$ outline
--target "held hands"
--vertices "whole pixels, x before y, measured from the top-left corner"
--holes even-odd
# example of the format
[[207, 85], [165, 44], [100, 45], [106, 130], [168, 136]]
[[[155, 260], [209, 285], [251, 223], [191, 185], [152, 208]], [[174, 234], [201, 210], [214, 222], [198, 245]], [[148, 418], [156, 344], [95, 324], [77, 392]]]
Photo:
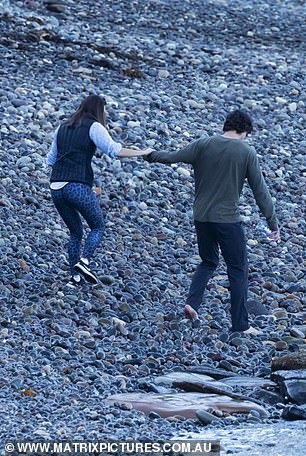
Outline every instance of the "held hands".
[[150, 156], [150, 155], [153, 151], [153, 149], [151, 148], [146, 148], [148, 149], [139, 150], [135, 151], [135, 156], [141, 156], [145, 159], [143, 160], [148, 160], [148, 156]]
[[144, 150], [145, 153], [143, 155], [143, 159], [148, 162], [150, 163], [154, 160], [152, 160], [153, 157], [152, 152], [154, 152], [154, 150], [150, 148], [148, 148]]
[[150, 154], [154, 151], [152, 148], [148, 148], [144, 150], [143, 149], [142, 154], [144, 156], [146, 156]]
[[122, 148], [118, 155], [120, 157], [137, 157], [142, 156], [146, 157], [150, 155], [153, 151], [153, 149], [149, 148], [142, 150], [138, 149], [134, 149]]

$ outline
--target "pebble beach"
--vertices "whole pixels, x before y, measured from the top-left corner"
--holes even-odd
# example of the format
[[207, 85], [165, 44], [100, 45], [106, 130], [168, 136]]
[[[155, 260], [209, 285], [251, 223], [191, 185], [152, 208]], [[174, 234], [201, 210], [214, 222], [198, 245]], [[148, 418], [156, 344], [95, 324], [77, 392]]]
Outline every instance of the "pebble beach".
[[[299, 0], [249, 1], [164, 0], [132, 1], [0, 1], [1, 108], [0, 143], [0, 247], [1, 269], [0, 292], [0, 451], [7, 440], [58, 440], [91, 441], [138, 439], [160, 440], [238, 426], [279, 425], [287, 419], [297, 419], [300, 431], [306, 420], [306, 309], [305, 240], [306, 228], [305, 49], [306, 35], [304, 2]], [[106, 96], [109, 131], [114, 139], [128, 147], [175, 151], [195, 139], [221, 132], [226, 113], [235, 108], [248, 109], [254, 121], [254, 132], [247, 141], [255, 148], [280, 221], [281, 244], [270, 242], [255, 229], [261, 217], [249, 187], [245, 185], [240, 206], [247, 239], [249, 262], [249, 307], [251, 324], [261, 331], [257, 337], [230, 334], [229, 289], [225, 265], [221, 260], [215, 277], [210, 281], [200, 311], [201, 324], [195, 327], [183, 316], [183, 306], [192, 275], [199, 260], [192, 217], [193, 189], [192, 169], [186, 165], [149, 164], [140, 158], [115, 160], [98, 153], [94, 160], [95, 191], [106, 216], [105, 238], [92, 263], [100, 284], [69, 291], [65, 286], [70, 274], [66, 256], [67, 230], [53, 207], [49, 189], [49, 173], [46, 160], [56, 126], [77, 108], [83, 98], [92, 93]], [[177, 410], [170, 415], [146, 404], [165, 394]], [[203, 408], [217, 419], [202, 418], [188, 394], [203, 394]], [[273, 358], [292, 357], [301, 365], [279, 370], [273, 367]], [[232, 401], [241, 399], [240, 411], [233, 402], [218, 406], [222, 396]], [[211, 406], [205, 406], [206, 393], [213, 394]], [[143, 408], [136, 404], [139, 398], [147, 405]], [[231, 453], [228, 445], [223, 454]]]

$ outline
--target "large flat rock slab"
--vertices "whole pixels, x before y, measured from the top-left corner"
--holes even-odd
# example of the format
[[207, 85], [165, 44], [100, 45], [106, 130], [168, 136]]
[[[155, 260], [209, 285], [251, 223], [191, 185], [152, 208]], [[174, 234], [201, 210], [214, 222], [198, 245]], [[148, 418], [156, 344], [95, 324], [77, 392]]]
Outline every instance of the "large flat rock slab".
[[298, 369], [294, 370], [282, 370], [271, 373], [271, 378], [277, 382], [280, 386], [282, 393], [292, 401], [300, 405], [306, 404], [306, 369]]
[[237, 376], [237, 374], [233, 372], [230, 372], [220, 368], [213, 368], [209, 366], [204, 365], [201, 365], [197, 366], [186, 366], [185, 369], [186, 372], [190, 372], [199, 374], [206, 375], [215, 379], [218, 380], [225, 378]]
[[258, 377], [246, 376], [238, 376], [240, 375], [233, 377], [225, 379], [222, 381], [227, 385], [234, 387], [255, 388], [259, 387], [263, 388], [268, 387], [275, 387], [276, 383], [271, 380], [263, 378]]
[[293, 379], [301, 379], [306, 380], [306, 369], [298, 369], [296, 370], [282, 370], [276, 371], [271, 374], [271, 379], [279, 383], [281, 381]]
[[238, 413], [247, 414], [252, 410], [256, 410], [262, 418], [267, 417], [267, 413], [263, 407], [250, 401], [237, 400], [224, 396], [213, 394], [185, 393], [162, 394], [146, 393], [127, 393], [125, 394], [119, 394], [111, 396], [107, 399], [108, 404], [113, 405], [117, 403], [131, 406], [135, 409], [143, 412], [146, 414], [153, 412], [157, 413], [162, 417], [166, 418], [178, 415], [188, 418], [196, 418], [196, 412], [201, 409], [207, 411], [210, 409], [218, 410], [232, 414]]
[[184, 384], [194, 385], [195, 389], [197, 386], [217, 388], [220, 390], [228, 391], [232, 391], [233, 388], [225, 383], [216, 380], [209, 376], [195, 373], [186, 372], [174, 371], [158, 377], [153, 378], [154, 383], [158, 385], [178, 386]]

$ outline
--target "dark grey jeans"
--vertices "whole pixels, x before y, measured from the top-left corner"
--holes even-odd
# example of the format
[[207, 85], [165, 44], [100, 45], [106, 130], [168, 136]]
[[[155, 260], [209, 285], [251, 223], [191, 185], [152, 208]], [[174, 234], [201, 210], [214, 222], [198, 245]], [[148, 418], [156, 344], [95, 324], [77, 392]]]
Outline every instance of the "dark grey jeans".
[[241, 331], [245, 330], [249, 327], [248, 320], [248, 314], [246, 306], [248, 283], [248, 268], [246, 244], [244, 232], [241, 223], [223, 223], [201, 222], [195, 221], [199, 253], [202, 261], [198, 266], [193, 277], [186, 303], [193, 307], [196, 311], [200, 307], [205, 289], [209, 280], [212, 276], [219, 262], [219, 251], [220, 249], [227, 266], [227, 272], [230, 284], [231, 306], [232, 331]]

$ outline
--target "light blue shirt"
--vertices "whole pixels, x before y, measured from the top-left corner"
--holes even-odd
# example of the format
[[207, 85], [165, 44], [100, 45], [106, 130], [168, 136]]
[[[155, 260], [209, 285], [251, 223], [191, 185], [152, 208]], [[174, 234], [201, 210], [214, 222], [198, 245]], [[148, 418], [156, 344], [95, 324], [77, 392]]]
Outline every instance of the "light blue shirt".
[[[112, 158], [116, 158], [121, 150], [123, 146], [119, 143], [114, 141], [109, 134], [107, 130], [103, 125], [98, 122], [94, 122], [91, 126], [89, 130], [89, 136], [98, 149], [108, 156]], [[57, 137], [60, 126], [55, 130], [54, 138], [50, 149], [47, 156], [47, 163], [50, 167], [54, 165], [57, 159], [58, 150], [57, 147]]]

